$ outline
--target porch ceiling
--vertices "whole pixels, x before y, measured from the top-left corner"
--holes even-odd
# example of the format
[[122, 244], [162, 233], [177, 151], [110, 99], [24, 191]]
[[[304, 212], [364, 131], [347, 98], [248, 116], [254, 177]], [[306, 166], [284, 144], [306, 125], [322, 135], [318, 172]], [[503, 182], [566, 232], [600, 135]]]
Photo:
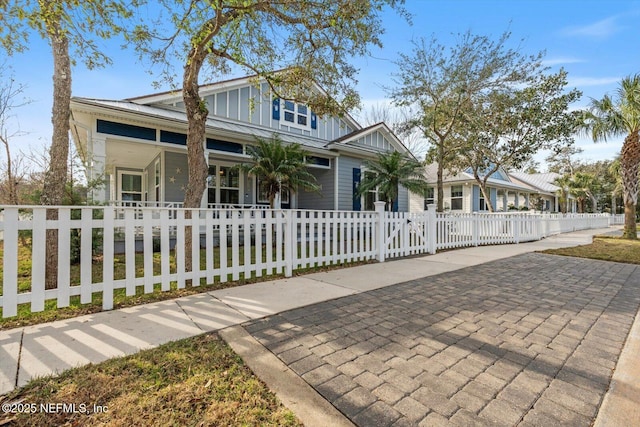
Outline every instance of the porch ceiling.
[[160, 148], [150, 144], [126, 142], [108, 140], [106, 145], [107, 163], [107, 170], [113, 170], [115, 166], [119, 167], [141, 169], [146, 167], [160, 152]]

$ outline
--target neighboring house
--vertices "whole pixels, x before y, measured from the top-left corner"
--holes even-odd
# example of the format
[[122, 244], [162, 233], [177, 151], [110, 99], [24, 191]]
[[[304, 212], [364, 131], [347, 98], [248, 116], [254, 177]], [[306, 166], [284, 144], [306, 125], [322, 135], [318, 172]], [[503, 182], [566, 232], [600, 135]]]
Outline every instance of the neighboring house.
[[[444, 195], [444, 210], [460, 213], [488, 212], [488, 205], [470, 169], [454, 174], [445, 170], [443, 187]], [[538, 194], [538, 190], [515, 180], [504, 170], [500, 169], [487, 180], [487, 186], [491, 201], [496, 212], [502, 212], [514, 209], [537, 209], [533, 204], [533, 196]], [[425, 169], [427, 178], [432, 187], [429, 191], [424, 202], [425, 208], [429, 204], [437, 204], [437, 164], [428, 164]]]
[[[528, 174], [523, 172], [510, 172], [509, 174], [513, 181], [527, 186], [536, 191], [537, 199], [540, 205], [534, 208], [546, 212], [560, 212], [560, 187], [554, 184], [555, 180], [561, 177], [560, 174], [551, 172], [547, 173]], [[577, 207], [575, 198], [570, 193], [567, 208], [567, 212], [576, 212]]]
[[[246, 148], [256, 143], [256, 138], [270, 139], [276, 132], [285, 143], [300, 143], [309, 154], [306, 161], [321, 187], [321, 194], [301, 191], [282, 195], [282, 207], [288, 208], [335, 210], [372, 210], [377, 193], [354, 198], [354, 192], [364, 172], [364, 160], [375, 159], [377, 153], [388, 151], [409, 152], [386, 124], [382, 123], [363, 128], [351, 117], [318, 116], [305, 105], [274, 98], [268, 85], [253, 76], [201, 86], [200, 93], [210, 112], [206, 125], [205, 150], [209, 165], [208, 187], [203, 198], [203, 206], [242, 206], [247, 207], [268, 206], [268, 198], [258, 192], [257, 178], [248, 176], [232, 166], [250, 161]], [[183, 201], [188, 179], [186, 144], [187, 122], [180, 90], [121, 100], [104, 100], [74, 97], [72, 101], [71, 132], [79, 153], [89, 166], [89, 179], [104, 177], [106, 185], [93, 194], [94, 201], [118, 204], [151, 205], [178, 205]], [[394, 208], [401, 211], [409, 210], [409, 197], [407, 189], [401, 188]]]

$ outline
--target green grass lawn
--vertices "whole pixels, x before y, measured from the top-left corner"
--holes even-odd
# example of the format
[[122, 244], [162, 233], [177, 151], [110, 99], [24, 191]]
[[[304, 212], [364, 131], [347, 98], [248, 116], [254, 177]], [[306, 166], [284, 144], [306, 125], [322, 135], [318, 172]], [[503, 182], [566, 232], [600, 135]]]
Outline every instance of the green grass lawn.
[[[245, 278], [244, 274], [240, 274], [240, 280], [233, 281], [229, 274], [226, 282], [221, 282], [218, 277], [214, 283], [206, 283], [206, 279], [201, 279], [199, 286], [189, 286], [178, 290], [176, 282], [171, 282], [170, 291], [161, 292], [161, 284], [154, 285], [155, 292], [145, 294], [143, 285], [136, 287], [136, 295], [127, 297], [125, 289], [114, 289], [114, 308], [121, 308], [170, 299], [257, 282], [282, 278], [282, 274], [266, 275], [266, 269], [261, 277], [251, 277]], [[60, 320], [98, 312], [102, 311], [102, 292], [97, 292], [92, 295], [92, 302], [88, 304], [81, 304], [79, 295], [71, 297], [69, 307], [58, 308], [56, 299], [45, 301], [45, 310], [41, 312], [31, 312], [30, 304], [19, 304], [18, 309], [18, 316], [2, 319], [2, 311], [0, 307], [0, 330]], [[20, 246], [18, 256], [18, 292], [26, 292], [30, 290], [31, 284], [31, 253], [28, 247]], [[317, 266], [295, 270], [294, 275], [302, 274], [313, 271], [322, 271], [356, 265], [364, 263], [356, 262], [337, 264], [329, 266]], [[114, 257], [114, 280], [125, 278], [126, 270], [125, 255], [121, 254]], [[96, 283], [102, 281], [103, 273], [103, 264], [98, 262], [92, 265], [92, 281]], [[143, 253], [137, 253], [135, 257], [136, 277], [144, 277], [144, 257]], [[80, 265], [71, 265], [70, 277], [71, 286], [78, 286], [80, 282]], [[153, 269], [154, 275], [161, 275], [161, 261], [159, 252], [153, 254]], [[170, 272], [174, 273], [176, 269], [175, 251], [171, 251], [170, 258]], [[200, 266], [204, 266], [206, 262], [206, 250], [202, 249], [200, 253]], [[219, 248], [215, 247], [213, 255], [217, 268], [219, 265]], [[244, 247], [240, 245], [237, 259], [244, 261]], [[231, 265], [232, 259], [232, 250], [228, 247], [227, 254], [227, 265]], [[0, 261], [0, 294], [2, 294], [3, 267]], [[255, 263], [255, 248], [252, 246], [251, 263]], [[3, 258], [3, 243], [0, 241], [0, 260]], [[263, 261], [266, 261], [266, 249], [262, 248]]]
[[[2, 404], [20, 402], [24, 405], [33, 405], [37, 410], [33, 414], [0, 412], [0, 425], [33, 426], [86, 426], [103, 425], [134, 426], [153, 425], [198, 426], [205, 425], [228, 426], [301, 426], [299, 421], [250, 370], [216, 334], [205, 334], [195, 337], [173, 342], [129, 356], [109, 360], [102, 363], [69, 370], [58, 376], [38, 379], [0, 398]], [[40, 403], [56, 408], [55, 404], [75, 404], [76, 413], [46, 413], [41, 409]], [[91, 414], [84, 413], [95, 408], [98, 412]]]
[[629, 240], [618, 238], [599, 236], [601, 237], [594, 237], [592, 244], [566, 248], [545, 250], [543, 253], [558, 255], [586, 258], [601, 260], [635, 264], [640, 264], [640, 240]]

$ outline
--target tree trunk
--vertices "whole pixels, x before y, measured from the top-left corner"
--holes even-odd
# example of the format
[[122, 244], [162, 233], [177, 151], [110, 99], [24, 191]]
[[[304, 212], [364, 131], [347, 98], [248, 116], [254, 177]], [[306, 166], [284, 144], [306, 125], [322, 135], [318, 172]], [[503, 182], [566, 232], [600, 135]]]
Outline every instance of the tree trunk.
[[[64, 198], [68, 167], [67, 163], [69, 152], [69, 128], [71, 88], [71, 66], [68, 40], [57, 21], [50, 22], [48, 30], [54, 61], [52, 122], [53, 128], [52, 142], [50, 149], [50, 164], [45, 176], [44, 186], [41, 198], [41, 205], [61, 205]], [[45, 286], [47, 290], [57, 287], [58, 253], [58, 230], [48, 230], [46, 242], [46, 263]], [[46, 216], [48, 220], [57, 220], [58, 214], [57, 209], [49, 209]]]
[[598, 209], [597, 200], [595, 196], [591, 193], [588, 194], [592, 204], [592, 211], [593, 213], [597, 213]]
[[7, 200], [10, 204], [15, 205], [19, 204], [17, 193], [17, 180], [13, 173], [13, 168], [10, 150], [8, 140], [0, 135], [0, 139], [5, 147], [5, 149], [7, 160], [7, 183], [8, 191]]
[[[203, 47], [194, 46], [189, 54], [189, 60], [185, 68], [183, 80], [183, 96], [188, 122], [187, 142], [188, 184], [184, 201], [184, 208], [200, 208], [204, 191], [205, 191], [208, 171], [208, 163], [205, 157], [204, 144], [206, 125], [208, 110], [205, 103], [199, 95], [199, 73], [207, 54]], [[192, 238], [191, 227], [185, 227], [185, 269], [190, 272], [192, 268]], [[185, 211], [185, 217], [191, 219], [191, 211]]]
[[442, 165], [443, 159], [439, 157], [438, 161], [437, 174], [437, 212], [444, 212], [444, 206], [443, 175], [443, 167]]
[[625, 224], [623, 237], [629, 239], [637, 239], [636, 220], [636, 209], [638, 190], [638, 172], [640, 161], [640, 139], [637, 131], [630, 134], [626, 137], [622, 147], [620, 161], [622, 178], [625, 213]]
[[625, 202], [624, 210], [625, 216], [623, 238], [628, 239], [637, 239], [636, 221], [636, 217], [635, 213], [636, 209], [636, 205], [634, 204]]
[[483, 195], [485, 202], [485, 204], [488, 208], [489, 212], [493, 213], [494, 211], [495, 213], [495, 208], [492, 203], [491, 199], [490, 194], [488, 194], [486, 186], [486, 182], [480, 181], [478, 181], [480, 189]]

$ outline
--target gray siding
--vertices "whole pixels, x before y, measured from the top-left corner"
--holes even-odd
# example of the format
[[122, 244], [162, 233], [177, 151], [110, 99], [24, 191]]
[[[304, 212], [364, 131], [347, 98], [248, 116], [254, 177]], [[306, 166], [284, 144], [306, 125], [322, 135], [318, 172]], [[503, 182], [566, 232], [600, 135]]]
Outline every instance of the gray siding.
[[262, 93], [260, 88], [251, 87], [250, 91], [251, 97], [251, 102], [253, 105], [253, 109], [250, 108], [251, 117], [249, 122], [256, 124], [260, 124], [261, 120], [260, 120], [262, 112], [261, 97], [261, 93]]
[[232, 119], [238, 119], [239, 117], [239, 89], [236, 89], [228, 91], [228, 107], [229, 105], [228, 117]]
[[246, 122], [249, 122], [250, 106], [249, 98], [249, 94], [250, 90], [248, 86], [240, 89], [240, 95], [239, 106], [241, 107], [239, 112], [240, 114], [239, 120]]
[[317, 129], [302, 129], [295, 126], [290, 126], [284, 121], [282, 110], [280, 120], [273, 120], [271, 90], [265, 82], [259, 89], [249, 84], [241, 87], [219, 91], [204, 98], [210, 111], [210, 115], [237, 120], [262, 126], [283, 132], [314, 137], [324, 140], [334, 140], [355, 131], [353, 127], [348, 125], [344, 120], [338, 117], [317, 117]]
[[333, 169], [325, 169], [309, 168], [309, 170], [316, 178], [318, 183], [322, 188], [321, 193], [309, 192], [302, 190], [297, 193], [298, 203], [298, 208], [303, 209], [330, 210], [334, 210], [334, 176], [335, 174]]
[[216, 93], [216, 104], [215, 115], [223, 117], [228, 117], [227, 104], [227, 92]]
[[338, 163], [339, 170], [338, 183], [338, 210], [353, 210], [353, 168], [360, 168], [363, 160], [346, 156], [340, 156]]
[[373, 149], [381, 152], [393, 150], [393, 147], [388, 139], [384, 137], [384, 135], [378, 131], [373, 133], [359, 138], [354, 141], [349, 143], [349, 145], [361, 146], [365, 146], [369, 149]]
[[[170, 152], [168, 150], [165, 154], [165, 160], [164, 164], [165, 168], [164, 173], [164, 196], [166, 202], [184, 202], [185, 190], [188, 184], [188, 173], [187, 158], [186, 154]], [[173, 178], [174, 182], [170, 179]]]
[[398, 193], [398, 211], [401, 212], [409, 212], [409, 194], [408, 190], [404, 187], [400, 186]]

